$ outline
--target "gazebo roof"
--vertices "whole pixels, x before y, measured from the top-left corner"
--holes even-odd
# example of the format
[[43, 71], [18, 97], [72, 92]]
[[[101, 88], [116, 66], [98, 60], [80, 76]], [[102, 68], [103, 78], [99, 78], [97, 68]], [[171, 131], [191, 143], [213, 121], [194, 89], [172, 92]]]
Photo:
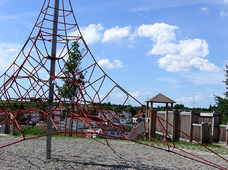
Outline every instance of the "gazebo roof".
[[173, 100], [172, 100], [164, 95], [160, 93], [159, 94], [145, 101], [145, 102], [149, 102], [162, 103], [177, 103]]

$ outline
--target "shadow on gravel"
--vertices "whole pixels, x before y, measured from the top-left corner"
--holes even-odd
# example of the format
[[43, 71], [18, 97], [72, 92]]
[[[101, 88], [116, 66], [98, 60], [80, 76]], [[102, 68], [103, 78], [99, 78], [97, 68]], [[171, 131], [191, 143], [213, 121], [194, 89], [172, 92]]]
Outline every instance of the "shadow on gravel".
[[[138, 165], [132, 165], [131, 162], [129, 162], [126, 164], [122, 164], [122, 163], [117, 165], [113, 164], [106, 164], [98, 163], [91, 161], [92, 162], [82, 161], [72, 161], [64, 159], [61, 159], [53, 158], [49, 161], [53, 161], [63, 164], [67, 164], [68, 168], [70, 163], [71, 168], [74, 169], [79, 169], [79, 167], [86, 168], [90, 168], [88, 167], [92, 166], [92, 169], [128, 169], [145, 170], [170, 170], [172, 169], [158, 167], [150, 166], [139, 163], [136, 164]], [[57, 168], [56, 166], [55, 168]]]
[[[83, 157], [73, 155], [70, 157], [76, 160], [71, 160], [67, 159], [63, 156], [59, 155], [52, 155], [52, 158], [48, 160], [49, 159], [45, 159], [45, 157], [41, 158], [42, 159], [33, 156], [29, 156], [21, 155], [14, 153], [15, 159], [20, 159], [20, 162], [24, 162], [23, 165], [25, 167], [34, 169], [44, 169], [44, 167], [48, 167], [48, 169], [53, 169], [57, 170], [60, 169], [74, 169], [78, 170], [79, 169], [96, 169], [100, 170], [101, 168], [102, 170], [109, 169], [107, 170], [114, 169], [121, 169], [142, 170], [173, 170], [173, 169], [161, 167], [157, 167], [153, 165], [146, 165], [139, 161], [138, 161], [123, 159], [116, 160], [113, 164], [111, 162], [110, 164], [104, 163], [100, 163], [93, 161], [87, 161], [82, 158]], [[36, 161], [40, 161], [40, 165], [37, 165]], [[15, 168], [20, 165], [16, 165]], [[111, 160], [112, 162], [115, 160]]]

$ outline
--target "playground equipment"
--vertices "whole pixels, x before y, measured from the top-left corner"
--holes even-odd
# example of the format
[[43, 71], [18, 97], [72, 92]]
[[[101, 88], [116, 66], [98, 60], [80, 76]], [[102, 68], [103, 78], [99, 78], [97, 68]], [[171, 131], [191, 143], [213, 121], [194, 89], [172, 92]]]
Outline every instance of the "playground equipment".
[[[147, 106], [145, 106], [126, 91], [104, 72], [95, 59], [84, 40], [76, 20], [70, 0], [44, 0], [44, 2], [35, 24], [25, 44], [12, 64], [0, 78], [1, 85], [0, 88], [0, 116], [6, 118], [0, 125], [11, 125], [11, 131], [14, 127], [20, 132], [22, 139], [16, 142], [1, 146], [0, 149], [7, 146], [26, 140], [47, 136], [47, 159], [51, 158], [51, 136], [54, 134], [75, 134], [79, 135], [104, 138], [108, 145], [108, 138], [114, 138], [128, 140], [159, 149], [168, 151], [167, 154], [177, 154], [219, 169], [228, 169], [215, 163], [176, 147], [174, 142], [166, 130], [168, 125], [178, 130], [178, 129], [158, 116]], [[149, 137], [145, 134], [136, 132], [136, 127], [139, 122], [138, 118], [133, 127], [124, 125], [119, 121], [118, 116], [128, 99], [134, 100], [141, 106], [139, 112], [140, 113], [147, 109], [147, 114], [151, 114], [160, 126], [163, 140], [159, 140], [154, 137]], [[26, 137], [21, 130], [21, 126], [25, 124], [30, 124], [35, 118], [39, 118], [37, 124], [43, 125], [47, 129], [47, 133], [43, 135], [31, 137]], [[103, 104], [110, 95], [123, 93], [122, 103], [116, 109], [114, 113], [108, 110], [107, 106]], [[76, 62], [72, 62], [71, 52], [75, 44], [79, 44], [81, 49], [85, 49], [82, 57]], [[133, 139], [134, 134], [161, 143], [167, 147], [160, 147], [151, 145], [144, 142], [139, 142]], [[81, 63], [79, 72], [73, 69], [68, 70], [74, 76], [70, 77], [68, 73], [64, 71], [69, 63], [73, 63], [71, 67]], [[77, 86], [76, 90], [71, 92], [74, 94], [71, 100], [67, 98], [64, 89], [71, 90], [72, 83]], [[84, 122], [82, 129], [72, 129], [72, 123]], [[120, 137], [115, 136], [106, 132], [112, 129], [119, 133]], [[222, 160], [228, 162], [226, 159], [209, 149], [212, 152]], [[162, 126], [162, 122], [166, 122], [166, 127]], [[69, 80], [64, 85], [63, 80]], [[178, 132], [188, 136], [183, 131]], [[85, 75], [84, 79], [81, 78], [81, 74]], [[147, 126], [144, 120], [144, 129]], [[45, 76], [49, 75], [48, 80]]]

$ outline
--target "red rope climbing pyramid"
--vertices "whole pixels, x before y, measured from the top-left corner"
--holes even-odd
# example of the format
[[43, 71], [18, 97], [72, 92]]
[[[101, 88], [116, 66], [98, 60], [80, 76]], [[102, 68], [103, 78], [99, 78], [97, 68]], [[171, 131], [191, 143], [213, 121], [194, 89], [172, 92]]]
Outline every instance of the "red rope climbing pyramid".
[[[155, 114], [148, 108], [144, 106], [109, 77], [101, 68], [96, 61], [85, 42], [79, 28], [74, 15], [70, 0], [60, 0], [60, 5], [58, 9], [53, 8], [53, 1], [49, 0], [45, 0], [37, 20], [25, 44], [15, 60], [12, 64], [0, 78], [3, 83], [0, 87], [0, 116], [4, 116], [8, 118], [0, 124], [13, 124], [23, 137], [18, 143], [26, 139], [32, 139], [41, 136], [27, 138], [21, 130], [21, 125], [26, 124], [30, 124], [32, 120], [40, 119], [36, 122], [45, 126], [47, 121], [47, 117], [49, 117], [56, 132], [40, 136], [53, 135], [54, 133], [79, 134], [86, 136], [100, 136], [106, 139], [110, 137], [134, 141], [132, 138], [134, 134], [145, 137], [146, 134], [142, 134], [135, 131], [136, 127], [139, 122], [139, 118], [133, 127], [127, 126], [121, 123], [118, 118], [121, 110], [129, 98], [136, 101], [141, 106], [139, 113], [143, 112], [143, 110], [147, 110], [151, 114]], [[157, 147], [156, 148], [168, 151], [220, 169], [225, 168], [175, 147], [175, 142], [168, 142], [167, 137], [167, 132], [164, 127], [160, 126], [163, 132], [164, 142], [151, 138], [149, 140], [154, 140], [166, 145], [168, 149], [164, 149], [164, 147]], [[102, 103], [113, 93], [123, 93], [122, 103], [114, 113], [106, 108]], [[84, 49], [82, 56], [79, 60], [71, 65], [72, 68], [76, 65], [80, 63], [81, 68], [78, 72], [70, 68], [69, 71], [73, 76], [69, 77], [66, 71], [69, 63], [72, 63], [71, 52], [76, 44], [80, 44], [80, 50]], [[57, 53], [54, 59], [51, 52], [53, 36], [57, 37]], [[71, 99], [66, 97], [67, 92], [64, 89], [72, 90], [72, 83], [77, 86]], [[83, 122], [83, 126], [80, 130], [69, 128], [73, 122]], [[55, 73], [53, 74], [50, 70], [51, 60], [55, 60]], [[119, 133], [120, 138], [106, 132], [113, 129]], [[58, 10], [58, 21], [53, 21], [53, 16], [54, 10]], [[53, 23], [58, 24], [57, 34], [53, 34]], [[52, 111], [47, 107], [50, 100], [54, 103]], [[160, 125], [161, 121], [165, 122], [164, 119], [157, 117], [157, 121]], [[49, 97], [50, 86], [53, 94], [53, 99]], [[155, 146], [140, 142], [139, 143], [153, 147]], [[143, 121], [144, 130], [146, 128], [145, 121]], [[80, 76], [85, 74], [85, 79]], [[62, 80], [67, 80], [65, 85]], [[8, 146], [8, 145], [0, 146], [0, 148]], [[220, 156], [224, 160], [226, 160]]]

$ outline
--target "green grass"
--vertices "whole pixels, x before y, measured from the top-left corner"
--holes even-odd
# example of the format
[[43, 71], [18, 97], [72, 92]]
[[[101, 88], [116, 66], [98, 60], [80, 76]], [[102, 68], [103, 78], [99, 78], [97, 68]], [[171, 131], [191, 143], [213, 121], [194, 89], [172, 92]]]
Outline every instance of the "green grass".
[[[220, 146], [212, 144], [204, 144], [204, 145], [205, 146], [200, 145], [201, 144], [191, 144], [183, 142], [175, 142], [175, 147], [186, 150], [191, 150], [203, 152], [209, 152], [211, 151], [207, 149], [208, 148], [215, 152], [216, 153], [222, 155], [228, 155], [228, 148], [227, 148]], [[146, 141], [145, 143], [155, 146], [163, 147], [167, 147], [166, 145], [156, 141]], [[174, 144], [170, 143], [168, 144], [172, 145]], [[206, 147], [207, 148], [203, 147], [206, 146]], [[142, 142], [144, 142], [143, 140]]]
[[[24, 137], [33, 136], [37, 136], [46, 134], [46, 131], [42, 130], [37, 127], [32, 127], [26, 126], [22, 128], [21, 127], [21, 132], [26, 136]], [[20, 136], [20, 132], [17, 130], [14, 135], [16, 136]]]

